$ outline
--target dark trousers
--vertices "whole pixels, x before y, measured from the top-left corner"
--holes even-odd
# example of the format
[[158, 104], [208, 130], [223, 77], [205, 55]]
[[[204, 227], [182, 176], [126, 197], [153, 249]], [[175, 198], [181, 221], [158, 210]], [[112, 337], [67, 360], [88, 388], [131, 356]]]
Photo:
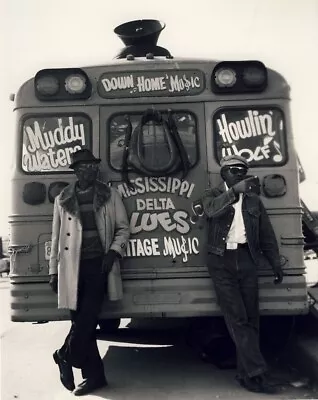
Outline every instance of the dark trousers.
[[218, 256], [213, 254], [209, 254], [208, 265], [209, 271], [213, 281], [219, 304], [224, 316], [227, 327], [236, 347], [237, 357], [237, 367], [239, 377], [252, 377], [260, 374], [266, 371], [266, 364], [259, 347], [259, 309], [257, 269], [251, 257], [248, 247], [240, 247], [236, 250], [226, 250], [223, 256]]
[[71, 328], [60, 351], [63, 356], [76, 368], [81, 368], [83, 378], [92, 379], [97, 379], [104, 376], [104, 370], [103, 363], [98, 350], [96, 338], [96, 333], [97, 319], [100, 312], [104, 297], [105, 283], [105, 276], [101, 270], [102, 262], [101, 258], [81, 260], [80, 266], [78, 288], [78, 300], [77, 309], [71, 312]]

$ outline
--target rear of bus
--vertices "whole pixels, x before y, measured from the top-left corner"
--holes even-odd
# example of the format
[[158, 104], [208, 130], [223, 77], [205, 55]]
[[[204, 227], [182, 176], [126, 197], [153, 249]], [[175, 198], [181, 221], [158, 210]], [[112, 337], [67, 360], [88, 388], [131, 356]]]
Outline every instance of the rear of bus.
[[[281, 75], [257, 62], [221, 62], [155, 57], [128, 57], [107, 65], [78, 69], [43, 70], [21, 87], [16, 97], [16, 166], [12, 180], [11, 247], [11, 304], [13, 321], [34, 321], [68, 319], [67, 310], [57, 310], [57, 298], [48, 285], [48, 264], [54, 198], [66, 184], [75, 180], [69, 168], [70, 154], [80, 148], [89, 148], [102, 159], [100, 179], [120, 190], [130, 221], [131, 237], [121, 270], [125, 296], [121, 302], [105, 302], [100, 318], [192, 317], [220, 315], [213, 286], [206, 267], [207, 224], [199, 200], [205, 189], [220, 184], [219, 161], [226, 154], [240, 154], [249, 159], [252, 167], [250, 173], [259, 177], [261, 194], [273, 224], [282, 255], [288, 260], [284, 267], [285, 277], [282, 285], [274, 286], [272, 272], [266, 262], [259, 268], [260, 306], [262, 315], [294, 315], [306, 313], [308, 309], [303, 257], [302, 214], [298, 190], [298, 169], [292, 134], [289, 104], [289, 87]], [[80, 81], [83, 89], [79, 94]], [[186, 154], [186, 163], [181, 153]]]

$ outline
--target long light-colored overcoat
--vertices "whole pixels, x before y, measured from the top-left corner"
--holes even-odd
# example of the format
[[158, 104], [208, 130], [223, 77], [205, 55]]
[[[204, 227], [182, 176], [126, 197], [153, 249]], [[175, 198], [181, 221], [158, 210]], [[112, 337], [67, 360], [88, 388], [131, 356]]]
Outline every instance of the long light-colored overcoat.
[[[51, 252], [49, 266], [49, 274], [58, 274], [58, 308], [63, 308], [76, 310], [78, 294], [77, 292], [82, 238], [82, 226], [80, 216], [80, 211], [76, 196], [75, 188], [76, 183], [72, 183], [63, 189], [61, 193], [55, 198], [52, 228], [52, 235]], [[114, 250], [122, 256], [124, 255], [129, 237], [129, 224], [126, 211], [121, 198], [117, 190], [108, 186], [101, 182], [96, 181], [94, 194], [93, 207], [97, 227], [105, 253], [110, 249]], [[116, 288], [121, 288], [121, 281], [119, 260], [116, 258], [111, 272], [109, 277], [108, 294], [109, 300], [119, 300], [122, 296], [122, 291]]]

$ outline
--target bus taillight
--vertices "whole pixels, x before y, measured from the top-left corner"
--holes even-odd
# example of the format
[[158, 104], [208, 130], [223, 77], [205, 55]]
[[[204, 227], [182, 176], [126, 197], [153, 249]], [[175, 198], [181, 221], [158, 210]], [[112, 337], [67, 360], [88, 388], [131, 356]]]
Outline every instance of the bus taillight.
[[86, 79], [83, 75], [77, 74], [73, 74], [68, 76], [65, 80], [65, 88], [68, 93], [73, 94], [79, 94], [84, 92], [86, 88], [87, 84], [86, 83]]
[[55, 77], [51, 75], [49, 75], [45, 76], [39, 77], [36, 82], [36, 91], [41, 94], [45, 96], [54, 96], [59, 90], [59, 80]]
[[267, 86], [267, 70], [264, 64], [258, 61], [225, 61], [217, 64], [213, 71], [211, 81], [212, 91], [215, 93], [230, 93], [232, 94], [237, 93], [258, 92], [262, 92]]
[[67, 68], [63, 69], [43, 69], [37, 73], [34, 79], [34, 84], [35, 94], [38, 99], [44, 101], [70, 100], [85, 99], [89, 98], [91, 94], [91, 83], [86, 73], [82, 69], [76, 68]]

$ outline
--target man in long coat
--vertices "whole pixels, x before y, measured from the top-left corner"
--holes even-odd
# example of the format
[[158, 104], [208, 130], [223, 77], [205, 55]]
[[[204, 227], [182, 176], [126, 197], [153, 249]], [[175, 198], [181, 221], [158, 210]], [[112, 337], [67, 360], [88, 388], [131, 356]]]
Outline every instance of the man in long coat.
[[[50, 282], [51, 287], [58, 295], [58, 307], [70, 310], [72, 324], [69, 332], [62, 347], [54, 352], [53, 357], [59, 368], [61, 383], [76, 395], [83, 395], [107, 385], [102, 361], [98, 350], [95, 332], [104, 297], [105, 287], [110, 300], [119, 300], [123, 296], [119, 266], [119, 259], [124, 255], [129, 237], [129, 224], [125, 208], [121, 198], [116, 189], [112, 188], [97, 180], [100, 159], [96, 158], [89, 150], [84, 149], [73, 153], [71, 166], [78, 180], [65, 187], [55, 200], [52, 229], [52, 242], [49, 266]], [[72, 367], [81, 368], [84, 381], [75, 389]]]

